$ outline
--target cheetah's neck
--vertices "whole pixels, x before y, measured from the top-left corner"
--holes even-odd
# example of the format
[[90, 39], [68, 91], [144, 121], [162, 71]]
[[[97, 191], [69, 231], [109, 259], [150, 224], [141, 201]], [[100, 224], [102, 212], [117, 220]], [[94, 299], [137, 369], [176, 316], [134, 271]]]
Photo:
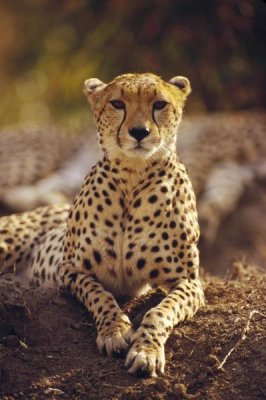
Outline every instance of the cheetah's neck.
[[179, 162], [178, 158], [175, 152], [173, 152], [159, 159], [152, 158], [148, 159], [134, 158], [130, 159], [128, 158], [118, 158], [110, 160], [105, 154], [104, 158], [104, 162], [108, 164], [113, 175], [120, 187], [123, 186], [126, 192], [130, 191], [136, 188], [136, 186], [146, 181], [151, 175], [157, 171], [166, 170]]

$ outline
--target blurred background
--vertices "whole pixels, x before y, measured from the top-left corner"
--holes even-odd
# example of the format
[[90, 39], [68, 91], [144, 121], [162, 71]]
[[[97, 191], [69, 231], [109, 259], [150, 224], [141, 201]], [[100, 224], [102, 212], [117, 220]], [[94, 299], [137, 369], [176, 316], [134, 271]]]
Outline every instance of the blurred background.
[[187, 106], [187, 112], [260, 108], [265, 105], [266, 69], [266, 54], [265, 50], [266, 34], [266, 3], [262, 0], [178, 0], [147, 0], [143, 1], [105, 0], [16, 0], [8, 1], [0, 0], [0, 127], [15, 122], [35, 121], [44, 122], [56, 120], [61, 123], [79, 125], [88, 114], [86, 103], [82, 93], [83, 81], [87, 78], [96, 76], [103, 80], [109, 80], [119, 73], [152, 71], [167, 79], [177, 74], [188, 76], [192, 83], [193, 91]]

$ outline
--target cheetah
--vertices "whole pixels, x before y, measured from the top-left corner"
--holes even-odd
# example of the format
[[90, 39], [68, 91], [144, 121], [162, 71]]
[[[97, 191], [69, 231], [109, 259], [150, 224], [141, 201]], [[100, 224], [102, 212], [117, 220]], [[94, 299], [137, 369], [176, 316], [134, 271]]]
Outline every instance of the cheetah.
[[[141, 376], [155, 376], [165, 371], [165, 355], [164, 346], [174, 326], [195, 314], [204, 303], [204, 295], [199, 275], [199, 254], [197, 246], [199, 235], [195, 196], [185, 167], [179, 160], [176, 153], [176, 137], [185, 101], [191, 90], [189, 80], [178, 75], [167, 82], [152, 73], [120, 75], [107, 84], [94, 77], [85, 81], [84, 92], [92, 108], [97, 128], [99, 145], [103, 154], [102, 158], [91, 170], [69, 209], [67, 205], [44, 207], [20, 215], [3, 218], [0, 223], [2, 265], [6, 269], [15, 263], [17, 267], [22, 263], [28, 264], [23, 277], [38, 285], [59, 284], [66, 288], [83, 303], [92, 314], [96, 327], [98, 349], [109, 356], [126, 355], [125, 365], [129, 373]], [[136, 296], [156, 287], [163, 287], [168, 293], [159, 305], [147, 311], [135, 332], [127, 315], [119, 307], [116, 299], [123, 295]]]

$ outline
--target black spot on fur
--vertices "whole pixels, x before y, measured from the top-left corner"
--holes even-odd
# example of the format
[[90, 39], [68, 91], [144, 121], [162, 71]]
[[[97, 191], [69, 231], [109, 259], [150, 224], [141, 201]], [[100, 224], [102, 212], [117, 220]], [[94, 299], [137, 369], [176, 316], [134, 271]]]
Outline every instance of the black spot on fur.
[[95, 260], [98, 264], [100, 264], [102, 260], [101, 254], [96, 250], [94, 250], [93, 253]]
[[137, 262], [137, 268], [140, 269], [144, 268], [146, 264], [146, 260], [144, 258], [140, 258]]
[[92, 269], [92, 265], [89, 259], [84, 259], [83, 263], [85, 268], [88, 270], [91, 270]]
[[141, 204], [141, 199], [137, 199], [133, 204], [133, 206], [134, 208], [138, 208]]
[[149, 273], [150, 278], [154, 279], [154, 278], [158, 277], [159, 273], [159, 270], [155, 269], [153, 269], [152, 271], [151, 269], [150, 275]]
[[157, 195], [153, 195], [149, 197], [148, 200], [149, 202], [153, 204], [154, 203], [158, 200], [158, 199]]

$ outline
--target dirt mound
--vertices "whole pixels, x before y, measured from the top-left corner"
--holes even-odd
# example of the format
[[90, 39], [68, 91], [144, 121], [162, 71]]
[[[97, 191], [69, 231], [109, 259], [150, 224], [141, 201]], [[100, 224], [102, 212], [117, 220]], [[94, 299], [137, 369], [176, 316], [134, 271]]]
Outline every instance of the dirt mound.
[[[53, 289], [46, 290], [41, 288], [26, 289], [5, 278], [0, 280], [0, 398], [5, 400], [20, 399], [185, 399], [201, 400], [205, 399], [226, 400], [237, 399], [246, 400], [266, 398], [265, 364], [266, 356], [265, 330], [266, 326], [266, 307], [265, 302], [266, 276], [239, 264], [235, 264], [230, 280], [204, 277], [207, 305], [192, 319], [175, 328], [166, 345], [167, 370], [164, 376], [142, 380], [128, 375], [123, 365], [123, 360], [106, 358], [99, 354], [95, 344], [96, 332], [91, 319], [85, 308], [81, 305], [66, 292]], [[164, 293], [157, 291], [139, 299], [124, 301], [123, 306], [137, 326], [146, 310], [160, 301]]]

